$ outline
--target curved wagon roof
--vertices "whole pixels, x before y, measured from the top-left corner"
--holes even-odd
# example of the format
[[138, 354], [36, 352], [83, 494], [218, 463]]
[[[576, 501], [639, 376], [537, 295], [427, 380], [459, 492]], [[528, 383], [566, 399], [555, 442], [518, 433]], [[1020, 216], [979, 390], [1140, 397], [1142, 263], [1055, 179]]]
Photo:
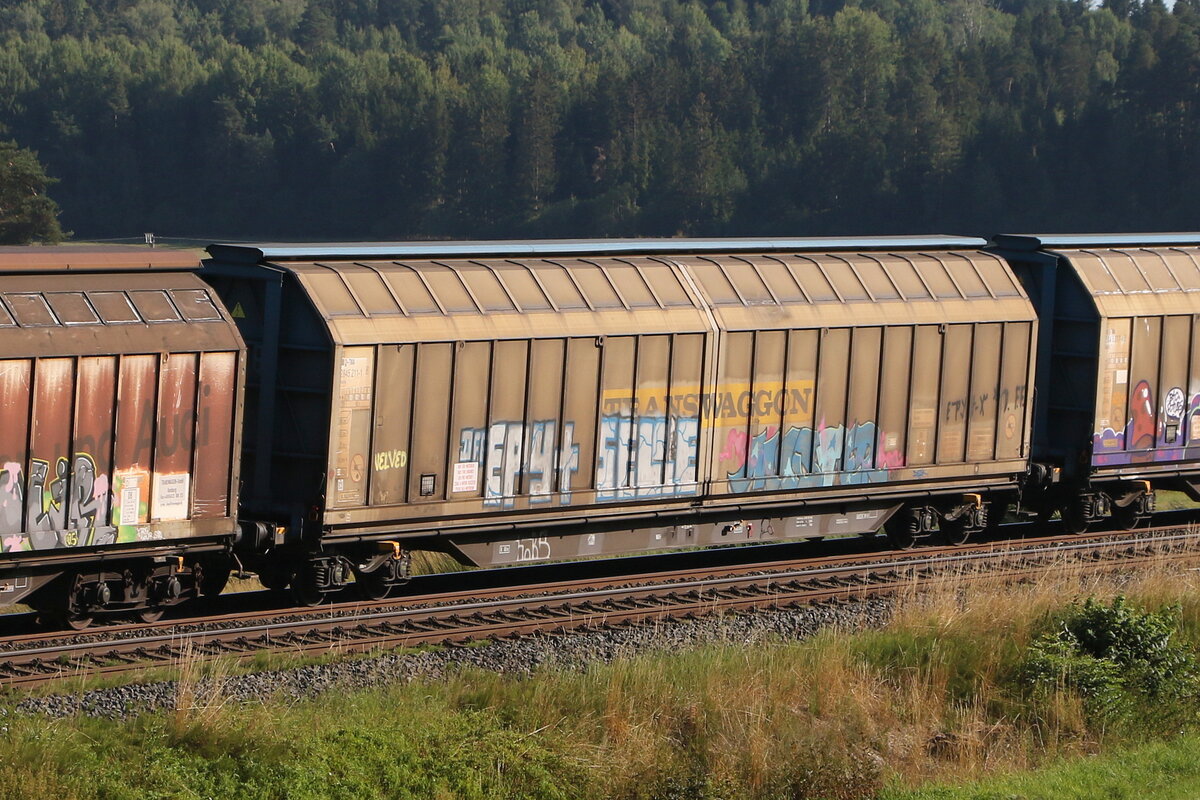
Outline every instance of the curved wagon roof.
[[999, 235], [993, 240], [996, 248], [1020, 251], [1041, 251], [1064, 257], [1103, 317], [1116, 317], [1200, 314], [1200, 233], [1159, 233], [1152, 234]]
[[58, 246], [42, 247], [0, 248], [0, 346], [7, 357], [70, 355], [110, 355], [132, 353], [237, 350], [242, 347], [237, 330], [207, 286], [195, 274], [200, 264], [199, 251], [120, 247]]
[[733, 329], [891, 324], [1033, 319], [1032, 310], [1003, 259], [980, 251], [985, 240], [966, 237], [881, 237], [877, 238], [597, 240], [520, 242], [376, 243], [352, 245], [213, 245], [210, 268], [266, 267], [292, 273], [328, 327], [334, 341], [346, 345], [412, 341], [694, 331], [716, 328]]

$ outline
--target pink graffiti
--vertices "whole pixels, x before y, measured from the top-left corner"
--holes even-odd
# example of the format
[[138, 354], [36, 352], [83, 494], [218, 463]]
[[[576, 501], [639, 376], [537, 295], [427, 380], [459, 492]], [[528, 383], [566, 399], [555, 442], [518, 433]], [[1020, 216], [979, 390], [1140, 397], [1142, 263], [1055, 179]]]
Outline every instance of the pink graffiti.
[[720, 455], [721, 461], [733, 460], [740, 465], [745, 462], [748, 439], [748, 434], [742, 430], [730, 430], [727, 435], [724, 449]]
[[107, 475], [101, 474], [96, 477], [94, 484], [93, 498], [99, 498], [106, 495], [109, 488]]
[[903, 467], [905, 463], [904, 454], [901, 450], [888, 450], [886, 447], [888, 436], [885, 432], [881, 430], [878, 435], [878, 440], [876, 448], [876, 464], [878, 468], [885, 469], [890, 469]]
[[21, 535], [14, 535], [5, 538], [3, 541], [5, 549], [9, 552], [15, 552], [20, 550], [24, 540]]
[[8, 485], [10, 493], [15, 493], [21, 482], [21, 465], [15, 462], [5, 462], [2, 470], [8, 477]]

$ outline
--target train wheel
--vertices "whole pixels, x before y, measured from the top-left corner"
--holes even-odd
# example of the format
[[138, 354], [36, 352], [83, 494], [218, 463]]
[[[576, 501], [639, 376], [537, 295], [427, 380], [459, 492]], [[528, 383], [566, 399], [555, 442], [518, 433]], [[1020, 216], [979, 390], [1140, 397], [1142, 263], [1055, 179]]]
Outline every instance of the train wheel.
[[159, 621], [166, 611], [166, 607], [160, 605], [148, 606], [134, 610], [135, 615], [141, 622], [148, 623], [153, 623]]
[[1136, 529], [1141, 522], [1143, 518], [1139, 513], [1139, 503], [1136, 501], [1125, 506], [1113, 506], [1111, 515], [1114, 522], [1117, 526], [1124, 530], [1129, 531]]
[[969, 540], [973, 531], [966, 523], [966, 519], [960, 518], [952, 521], [943, 520], [939, 522], [939, 528], [941, 532], [941, 536], [945, 544], [953, 546], [963, 545]]
[[276, 591], [285, 591], [291, 584], [295, 576], [294, 570], [289, 567], [270, 562], [261, 569], [258, 573], [260, 583], [269, 590]]
[[392, 588], [387, 582], [386, 570], [382, 567], [372, 572], [362, 572], [355, 569], [355, 584], [359, 592], [366, 600], [382, 600], [388, 596]]
[[884, 524], [885, 533], [890, 543], [898, 549], [905, 550], [912, 549], [916, 542], [916, 536], [913, 530], [913, 519], [909, 513], [900, 511]]
[[1061, 511], [1061, 519], [1065, 531], [1072, 534], [1082, 534], [1088, 529], [1087, 511], [1084, 501], [1076, 499], [1070, 502]]
[[316, 572], [311, 565], [307, 565], [299, 570], [291, 582], [291, 590], [293, 598], [298, 605], [309, 606], [318, 606], [326, 599], [325, 593], [318, 589]]
[[91, 626], [94, 620], [94, 616], [86, 613], [61, 611], [50, 614], [44, 618], [48, 626], [55, 629], [64, 628], [69, 628], [73, 630], [80, 631], [84, 630]]
[[67, 590], [53, 605], [42, 610], [40, 620], [50, 628], [68, 628], [79, 631], [87, 628], [94, 622], [94, 615], [87, 607], [85, 599], [86, 583], [82, 575], [77, 573], [68, 576], [66, 583]]

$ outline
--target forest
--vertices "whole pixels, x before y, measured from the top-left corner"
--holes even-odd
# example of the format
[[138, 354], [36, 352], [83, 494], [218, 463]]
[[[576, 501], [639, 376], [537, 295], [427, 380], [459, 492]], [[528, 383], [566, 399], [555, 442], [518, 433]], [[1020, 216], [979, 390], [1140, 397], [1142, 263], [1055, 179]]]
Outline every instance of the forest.
[[0, 9], [0, 135], [9, 153], [36, 154], [61, 213], [58, 221], [78, 239], [135, 236], [278, 240], [525, 237], [789, 235], [1180, 230], [1199, 228], [1200, 0], [751, 0], [2, 0]]

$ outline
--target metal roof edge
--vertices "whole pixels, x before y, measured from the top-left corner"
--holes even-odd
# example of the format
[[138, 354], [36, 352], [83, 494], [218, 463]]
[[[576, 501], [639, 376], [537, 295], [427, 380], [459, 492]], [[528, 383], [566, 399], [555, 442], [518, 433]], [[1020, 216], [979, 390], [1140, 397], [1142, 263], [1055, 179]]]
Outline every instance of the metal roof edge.
[[1132, 247], [1200, 245], [1200, 232], [1158, 232], [1151, 233], [1071, 234], [997, 234], [990, 239], [989, 245], [1003, 249], [1026, 251], [1053, 248], [1117, 247], [1125, 246]]
[[245, 244], [214, 244], [207, 249], [214, 259], [247, 263], [294, 260], [345, 259], [487, 257], [530, 257], [638, 254], [673, 254], [762, 251], [881, 250], [918, 249], [977, 249], [987, 245], [987, 240], [976, 237], [931, 235], [921, 236], [775, 238], [678, 239], [516, 240], [438, 242]]
[[149, 270], [196, 271], [200, 266], [203, 251], [193, 248], [156, 248], [121, 246], [82, 245], [24, 246], [0, 246], [0, 274], [77, 272], [82, 273]]

